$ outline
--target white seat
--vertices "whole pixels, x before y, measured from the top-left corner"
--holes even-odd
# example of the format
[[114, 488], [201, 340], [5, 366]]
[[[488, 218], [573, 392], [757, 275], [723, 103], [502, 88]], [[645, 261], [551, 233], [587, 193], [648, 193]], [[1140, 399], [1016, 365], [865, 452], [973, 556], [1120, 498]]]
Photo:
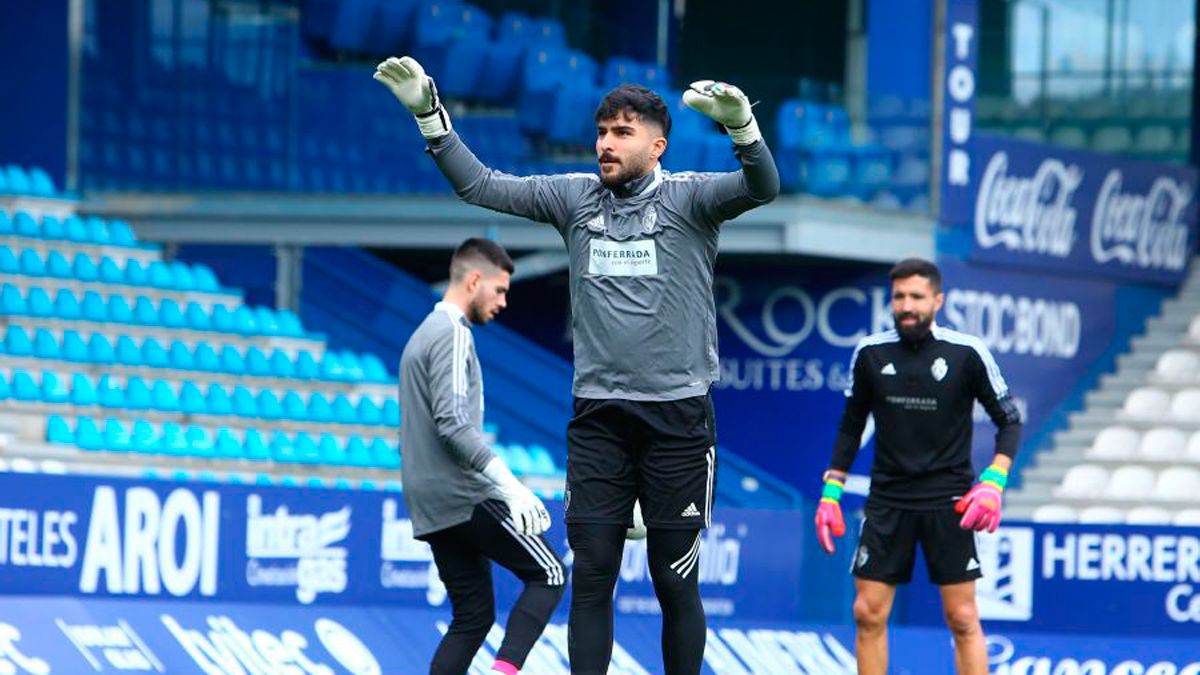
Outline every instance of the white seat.
[[1063, 497], [1087, 497], [1094, 496], [1104, 490], [1109, 480], [1108, 471], [1103, 467], [1092, 464], [1079, 464], [1068, 469], [1061, 484], [1054, 491], [1056, 495]]
[[1092, 506], [1084, 509], [1079, 513], [1078, 522], [1082, 524], [1119, 524], [1124, 522], [1124, 513], [1121, 509], [1109, 506]]
[[1126, 415], [1139, 418], [1159, 419], [1166, 415], [1171, 405], [1171, 396], [1165, 391], [1151, 387], [1144, 387], [1133, 390], [1126, 398], [1122, 410]]
[[1181, 461], [1185, 458], [1185, 452], [1188, 440], [1187, 435], [1179, 429], [1170, 427], [1155, 427], [1146, 433], [1142, 438], [1138, 446], [1137, 454], [1143, 459]]
[[1033, 522], [1044, 523], [1072, 523], [1077, 522], [1078, 516], [1076, 510], [1068, 506], [1059, 504], [1045, 504], [1036, 508], [1030, 517]]
[[1135, 456], [1138, 446], [1140, 436], [1138, 432], [1130, 428], [1122, 426], [1107, 427], [1099, 432], [1086, 454], [1088, 458], [1097, 459], [1131, 459]]
[[1072, 126], [1056, 127], [1050, 134], [1049, 139], [1051, 144], [1062, 147], [1069, 147], [1080, 148], [1087, 145], [1087, 136], [1083, 129]]
[[1171, 513], [1166, 510], [1159, 507], [1151, 506], [1140, 506], [1129, 510], [1125, 516], [1125, 523], [1133, 525], [1165, 525], [1170, 524], [1172, 518]]
[[1190, 388], [1178, 392], [1172, 399], [1169, 410], [1170, 415], [1173, 419], [1190, 422], [1200, 422], [1200, 389]]
[[1200, 341], [1200, 314], [1197, 314], [1192, 320], [1189, 325], [1188, 334], [1194, 341]]
[[1144, 498], [1155, 489], [1155, 472], [1148, 467], [1140, 465], [1123, 465], [1114, 470], [1104, 491], [1105, 496], [1113, 499], [1132, 500], [1139, 500]]
[[1179, 526], [1200, 527], [1200, 509], [1190, 508], [1177, 511], [1172, 520], [1173, 524]]
[[1153, 494], [1155, 498], [1167, 501], [1200, 501], [1200, 470], [1185, 466], [1173, 466], [1162, 471], [1154, 485]]
[[1134, 145], [1138, 151], [1148, 153], [1161, 153], [1171, 151], [1173, 147], [1173, 135], [1170, 127], [1163, 125], [1150, 125], [1139, 130], [1134, 139]]
[[1156, 364], [1155, 372], [1158, 377], [1165, 381], [1181, 383], [1190, 383], [1196, 381], [1200, 370], [1200, 355], [1192, 351], [1177, 349], [1173, 349], [1165, 352], [1160, 356]]
[[1200, 463], [1200, 430], [1191, 435], [1185, 451], [1185, 460], [1194, 463]]
[[1126, 152], [1131, 148], [1133, 140], [1130, 130], [1126, 127], [1118, 127], [1114, 126], [1100, 128], [1095, 133], [1092, 143], [1092, 149], [1101, 152], [1121, 153]]

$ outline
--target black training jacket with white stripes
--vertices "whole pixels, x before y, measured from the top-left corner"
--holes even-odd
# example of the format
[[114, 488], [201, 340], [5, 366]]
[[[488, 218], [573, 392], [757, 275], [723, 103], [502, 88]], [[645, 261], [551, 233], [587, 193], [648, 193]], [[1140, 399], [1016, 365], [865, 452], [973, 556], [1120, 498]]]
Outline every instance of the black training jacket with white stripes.
[[978, 400], [997, 427], [995, 452], [1012, 457], [1017, 450], [1023, 421], [991, 352], [979, 338], [934, 325], [925, 338], [917, 341], [902, 340], [895, 329], [874, 334], [859, 341], [850, 364], [851, 383], [846, 390], [847, 399], [833, 453], [831, 468], [849, 472], [860, 445], [860, 440], [869, 414], [874, 416], [875, 459], [872, 468], [869, 501], [892, 507], [918, 509], [939, 508], [968, 491], [976, 474], [971, 458], [974, 404]]

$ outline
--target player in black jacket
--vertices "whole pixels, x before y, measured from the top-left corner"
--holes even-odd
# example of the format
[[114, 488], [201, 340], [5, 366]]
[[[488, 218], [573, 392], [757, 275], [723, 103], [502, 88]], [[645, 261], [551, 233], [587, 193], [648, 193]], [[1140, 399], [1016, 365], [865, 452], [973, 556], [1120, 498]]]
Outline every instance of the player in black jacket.
[[[857, 595], [854, 606], [859, 675], [883, 675], [887, 670], [887, 624], [897, 585], [910, 581], [918, 541], [922, 547], [931, 580], [940, 587], [946, 621], [953, 635], [959, 674], [987, 674], [985, 643], [975, 602], [975, 580], [981, 576], [974, 538], [976, 530], [994, 531], [1000, 520], [1001, 496], [1020, 436], [1022, 420], [993, 357], [981, 339], [937, 326], [933, 319], [944, 302], [939, 269], [928, 261], [908, 258], [890, 270], [895, 329], [865, 337], [854, 350], [850, 369], [852, 380], [830, 467], [823, 477], [824, 487], [816, 518], [818, 536], [825, 551], [833, 553], [833, 536], [843, 535], [845, 528], [839, 504], [845, 479], [855, 457], [868, 415], [874, 414], [876, 451], [860, 540], [852, 565]], [[974, 488], [971, 455], [974, 401], [980, 402], [997, 427], [995, 457]]]

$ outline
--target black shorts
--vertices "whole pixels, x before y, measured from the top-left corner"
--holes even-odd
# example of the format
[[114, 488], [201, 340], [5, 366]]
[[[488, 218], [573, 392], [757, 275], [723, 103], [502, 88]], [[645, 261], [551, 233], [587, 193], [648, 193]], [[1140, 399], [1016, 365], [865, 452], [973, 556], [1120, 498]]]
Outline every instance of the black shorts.
[[631, 526], [633, 501], [639, 499], [646, 526], [671, 529], [700, 529], [710, 524], [716, 476], [715, 425], [711, 395], [664, 402], [575, 398], [574, 415], [568, 426], [567, 486], [565, 495], [566, 523], [595, 523]]
[[976, 580], [982, 576], [976, 548], [975, 532], [959, 527], [960, 516], [950, 504], [944, 508], [929, 510], [908, 510], [867, 503], [861, 528], [859, 542], [852, 561], [852, 573], [858, 577], [896, 585], [908, 583], [912, 577], [918, 541], [924, 555], [930, 580], [936, 585], [946, 585]]

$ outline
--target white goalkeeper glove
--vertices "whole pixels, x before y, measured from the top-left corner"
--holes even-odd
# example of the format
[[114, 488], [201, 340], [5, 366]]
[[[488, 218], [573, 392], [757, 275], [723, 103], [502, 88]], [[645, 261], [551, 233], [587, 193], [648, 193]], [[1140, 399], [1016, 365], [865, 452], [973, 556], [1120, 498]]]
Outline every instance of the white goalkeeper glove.
[[548, 530], [551, 524], [550, 517], [542, 501], [517, 479], [499, 457], [495, 457], [484, 467], [483, 475], [497, 487], [509, 510], [512, 519], [519, 533], [527, 535], [539, 535]]
[[628, 540], [639, 540], [644, 539], [647, 535], [647, 531], [640, 505], [640, 501], [635, 501], [632, 516], [633, 523], [632, 527], [628, 528], [625, 537]]
[[704, 114], [723, 126], [736, 145], [748, 145], [762, 138], [748, 98], [738, 87], [726, 83], [709, 80], [701, 80], [692, 83], [683, 94], [683, 103], [689, 107]]
[[421, 132], [425, 138], [430, 139], [448, 134], [452, 127], [449, 116], [439, 99], [433, 79], [427, 75], [420, 64], [413, 57], [405, 56], [400, 58], [390, 57], [378, 65], [372, 78], [385, 85], [400, 102], [415, 116]]

